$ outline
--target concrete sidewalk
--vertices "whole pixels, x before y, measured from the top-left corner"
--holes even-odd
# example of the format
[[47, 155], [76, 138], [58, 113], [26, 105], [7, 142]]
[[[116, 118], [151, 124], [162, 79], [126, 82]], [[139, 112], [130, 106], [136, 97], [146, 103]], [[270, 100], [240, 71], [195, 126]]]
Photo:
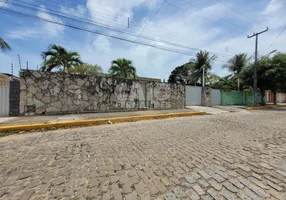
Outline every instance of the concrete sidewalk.
[[3, 126], [23, 125], [32, 124], [46, 124], [60, 122], [69, 122], [83, 120], [104, 119], [109, 118], [128, 117], [135, 116], [154, 115], [161, 114], [182, 113], [192, 112], [194, 110], [190, 109], [177, 109], [175, 110], [162, 110], [140, 111], [124, 112], [102, 113], [91, 113], [79, 114], [57, 115], [51, 115], [45, 116], [47, 115], [27, 116], [13, 117], [9, 118], [5, 117], [6, 118], [0, 118], [0, 127]]

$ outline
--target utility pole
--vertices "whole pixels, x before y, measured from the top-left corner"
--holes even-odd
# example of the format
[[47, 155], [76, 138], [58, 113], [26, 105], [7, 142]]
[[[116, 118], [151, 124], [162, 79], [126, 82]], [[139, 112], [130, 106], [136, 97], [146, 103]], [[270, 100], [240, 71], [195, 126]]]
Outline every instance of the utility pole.
[[248, 39], [254, 37], [254, 36], [256, 37], [255, 50], [255, 56], [254, 71], [254, 75], [253, 79], [254, 77], [253, 93], [254, 100], [253, 105], [256, 106], [257, 104], [257, 70], [258, 54], [258, 36], [263, 33], [268, 31], [268, 26], [265, 30], [258, 33], [253, 33], [253, 35], [249, 36], [247, 36]]

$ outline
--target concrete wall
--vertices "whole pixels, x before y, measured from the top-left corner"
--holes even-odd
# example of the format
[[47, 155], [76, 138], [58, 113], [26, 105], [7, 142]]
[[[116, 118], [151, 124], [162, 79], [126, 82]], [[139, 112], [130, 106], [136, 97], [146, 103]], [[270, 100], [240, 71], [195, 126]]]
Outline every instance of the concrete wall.
[[99, 112], [137, 110], [141, 107], [145, 106], [157, 109], [163, 109], [184, 108], [184, 101], [185, 95], [184, 90], [184, 86], [180, 85], [172, 85], [164, 83], [147, 83], [143, 81], [139, 81], [107, 78], [77, 75], [73, 75], [64, 73], [53, 73], [34, 71], [29, 71], [25, 70], [20, 72], [20, 87], [21, 91], [20, 98], [20, 114], [44, 114], [78, 113], [91, 112]]
[[286, 93], [277, 93], [277, 103], [286, 103]]

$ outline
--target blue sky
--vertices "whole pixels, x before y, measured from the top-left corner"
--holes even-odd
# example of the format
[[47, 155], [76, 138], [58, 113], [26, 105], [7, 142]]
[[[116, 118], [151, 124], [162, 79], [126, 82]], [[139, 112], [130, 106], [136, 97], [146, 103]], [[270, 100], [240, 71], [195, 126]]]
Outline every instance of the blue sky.
[[[207, 50], [217, 55], [217, 60], [214, 64], [212, 71], [221, 76], [225, 75], [229, 72], [220, 68], [228, 59], [236, 53], [245, 52], [252, 56], [254, 49], [254, 39], [247, 39], [247, 34], [258, 32], [269, 26], [269, 31], [259, 37], [259, 55], [263, 55], [273, 50], [286, 52], [286, 31], [279, 35], [286, 26], [286, 0], [258, 0], [254, 1], [244, 0], [168, 0], [164, 3], [160, 0], [64, 0], [60, 1], [54, 0], [47, 1], [43, 0], [11, 0], [2, 8], [20, 12], [57, 22], [75, 26], [109, 35], [122, 37], [130, 40], [158, 46], [165, 48], [188, 52], [189, 55], [184, 55], [118, 40], [53, 24], [36, 19], [10, 13], [0, 9], [0, 36], [10, 44], [13, 50], [7, 53], [0, 53], [0, 72], [10, 72], [11, 63], [14, 63], [14, 71], [18, 71], [19, 67], [17, 55], [21, 55], [22, 67], [26, 68], [26, 61], [29, 61], [29, 69], [35, 69], [41, 65], [41, 52], [46, 50], [49, 44], [57, 44], [63, 46], [71, 51], [78, 51], [83, 61], [92, 64], [98, 64], [107, 72], [113, 59], [124, 57], [133, 60], [139, 76], [163, 78], [167, 79], [170, 73], [175, 67], [183, 64], [193, 58], [198, 49]], [[77, 21], [62, 17], [63, 15], [81, 19], [85, 21]], [[0, 0], [0, 8], [3, 4], [3, 0]], [[150, 20], [159, 9], [159, 11], [151, 21]], [[130, 27], [126, 27], [130, 18]], [[168, 43], [176, 44], [178, 46], [172, 46]], [[109, 29], [102, 28], [102, 26], [109, 27]]]

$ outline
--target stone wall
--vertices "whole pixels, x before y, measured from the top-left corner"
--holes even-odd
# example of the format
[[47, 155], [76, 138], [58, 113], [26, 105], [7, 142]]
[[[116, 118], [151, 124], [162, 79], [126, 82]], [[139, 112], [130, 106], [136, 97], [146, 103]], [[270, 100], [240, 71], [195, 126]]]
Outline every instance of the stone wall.
[[211, 106], [211, 88], [206, 87], [202, 87], [202, 106], [207, 106], [207, 107]]
[[20, 72], [20, 87], [21, 91], [20, 110], [20, 114], [56, 114], [73, 113], [96, 112], [121, 111], [138, 110], [141, 106], [159, 109], [163, 109], [184, 108], [184, 101], [185, 95], [184, 90], [184, 86], [180, 85], [172, 85], [164, 83], [149, 83], [142, 81], [116, 79], [101, 77], [74, 75], [63, 73], [53, 73], [34, 71], [29, 71], [25, 70]]
[[158, 83], [152, 82], [154, 83], [147, 83], [146, 86], [147, 100], [151, 102], [151, 107], [155, 109], [180, 109], [185, 107], [185, 88], [183, 85], [175, 84], [162, 83]]

